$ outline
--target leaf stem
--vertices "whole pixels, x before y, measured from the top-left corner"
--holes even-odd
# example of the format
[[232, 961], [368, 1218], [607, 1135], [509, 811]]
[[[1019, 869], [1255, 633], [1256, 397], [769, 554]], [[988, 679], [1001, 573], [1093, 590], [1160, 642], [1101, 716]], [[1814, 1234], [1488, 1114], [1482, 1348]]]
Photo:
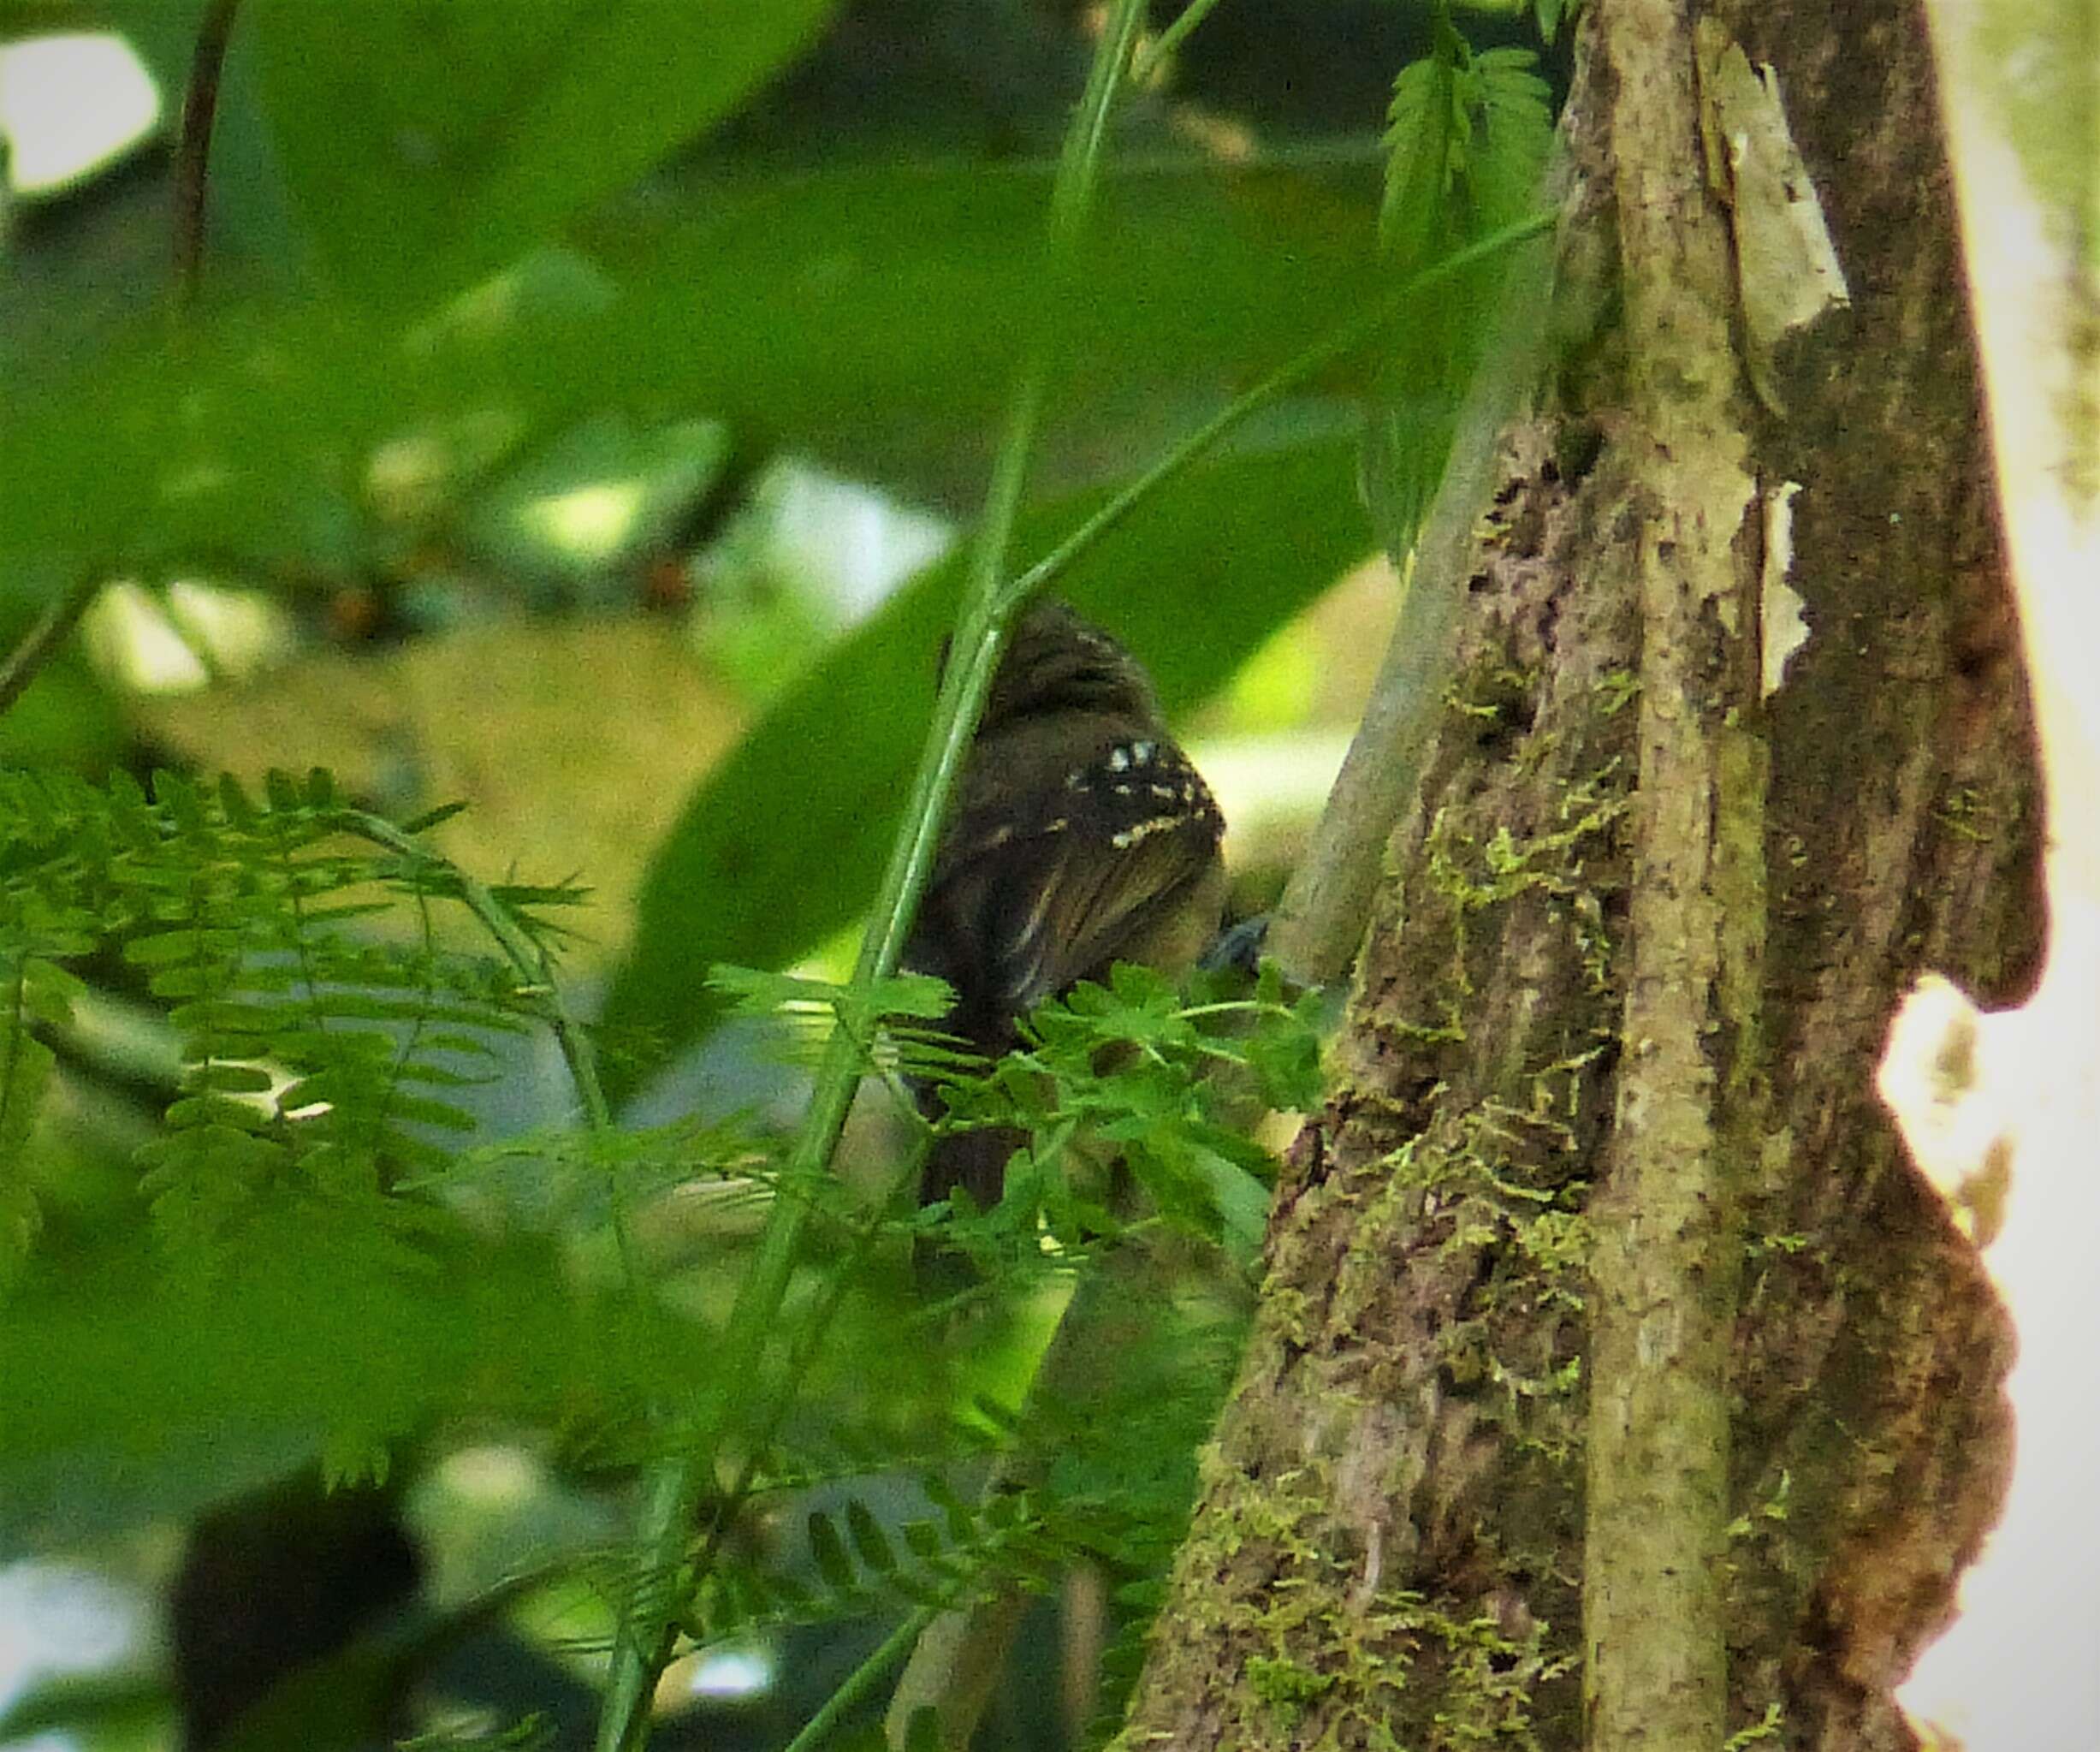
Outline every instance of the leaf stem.
[[1059, 577], [1134, 509], [1207, 453], [1231, 429], [1311, 380], [1367, 343], [1422, 293], [1485, 259], [1551, 229], [1553, 215], [1542, 212], [1498, 230], [1406, 279], [1368, 311], [1343, 324], [1261, 380], [1176, 443], [1008, 585], [1004, 597], [1010, 609], [1016, 609]]
[[922, 1606], [915, 1609], [854, 1671], [786, 1747], [783, 1752], [812, 1752], [826, 1740], [847, 1713], [857, 1706], [913, 1646], [938, 1614], [938, 1608]]
[[[893, 971], [930, 873], [942, 819], [1020, 599], [999, 587], [1058, 337], [1047, 328], [1037, 336], [1017, 379], [968, 573], [952, 649], [904, 822], [864, 935], [854, 978], [863, 988]], [[1098, 182], [1105, 136], [1144, 11], [1142, 0], [1115, 0], [1066, 138], [1052, 194], [1046, 267], [1054, 287], [1070, 274], [1077, 241]], [[673, 1647], [673, 1628], [661, 1602], [638, 1596], [623, 1613], [616, 1634], [596, 1744], [598, 1752], [636, 1752], [648, 1738], [647, 1702]], [[729, 1319], [723, 1342], [729, 1382], [754, 1379], [784, 1299], [807, 1215], [801, 1200], [775, 1200]], [[664, 1463], [652, 1479], [640, 1540], [646, 1573], [668, 1573], [685, 1546], [699, 1490], [713, 1476], [729, 1412], [752, 1409], [717, 1402], [697, 1422], [697, 1441], [686, 1455]], [[835, 1024], [787, 1170], [788, 1178], [827, 1173], [859, 1078], [862, 1058], [849, 1031]]]
[[224, 59], [240, 0], [211, 0], [201, 20], [186, 88], [175, 162], [172, 252], [173, 294], [178, 310], [194, 301], [200, 282], [205, 240], [208, 160]]
[[[612, 1114], [597, 1069], [595, 1051], [588, 1034], [563, 1003], [550, 959], [484, 884], [380, 816], [345, 809], [335, 817], [343, 829], [420, 866], [442, 868], [457, 888], [459, 898], [501, 949], [507, 961], [540, 999], [540, 1012], [564, 1061], [589, 1131], [601, 1135], [612, 1130]], [[614, 1171], [608, 1200], [615, 1248], [628, 1290], [638, 1303], [645, 1301], [647, 1280], [634, 1235], [623, 1176]]]
[[1219, 0], [1190, 0], [1180, 15], [1142, 50], [1131, 75], [1133, 84], [1148, 84], [1185, 38], [1191, 33], [1217, 4]]
[[597, 1072], [595, 1054], [587, 1034], [563, 1005], [549, 959], [483, 883], [382, 817], [356, 810], [343, 810], [336, 817], [344, 830], [422, 865], [441, 867], [458, 888], [460, 899], [498, 946], [511, 965], [542, 999], [543, 1015], [561, 1051], [590, 1130], [600, 1132], [612, 1129], [611, 1108]]
[[0, 668], [0, 713], [5, 713], [23, 693], [76, 625], [100, 589], [104, 576], [98, 569], [85, 569], [50, 606]]
[[923, 1148], [911, 1152], [881, 1197], [873, 1202], [845, 1258], [834, 1268], [816, 1305], [804, 1315], [779, 1381], [765, 1389], [767, 1409], [753, 1423], [735, 1477], [715, 1506], [704, 1539], [691, 1568], [691, 1581], [695, 1587], [712, 1567], [738, 1514], [750, 1497], [762, 1453], [775, 1439], [804, 1377], [814, 1364], [824, 1339], [860, 1268], [881, 1234], [885, 1214], [918, 1185], [926, 1152]]

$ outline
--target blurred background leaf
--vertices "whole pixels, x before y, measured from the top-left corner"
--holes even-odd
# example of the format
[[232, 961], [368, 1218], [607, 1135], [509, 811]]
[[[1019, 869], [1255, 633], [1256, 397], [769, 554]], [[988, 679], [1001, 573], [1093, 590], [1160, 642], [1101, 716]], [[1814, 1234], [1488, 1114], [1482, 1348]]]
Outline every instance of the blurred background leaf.
[[504, 264], [578, 205], [631, 182], [672, 148], [717, 122], [812, 39], [834, 0], [694, 0], [670, 8], [656, 0], [532, 0], [516, 5], [460, 5], [454, 0], [254, 0], [249, 21], [276, 152], [301, 219], [330, 275], [362, 295], [399, 305], [459, 285]]
[[[603, 227], [584, 235], [594, 258], [539, 259], [481, 288], [438, 319], [406, 329], [341, 304], [231, 308], [175, 347], [157, 321], [99, 354], [80, 374], [18, 407], [0, 479], [0, 556], [57, 550], [130, 564], [208, 559], [272, 572], [349, 564], [388, 527], [442, 514], [525, 449], [594, 410], [620, 409], [644, 422], [703, 416], [725, 420], [744, 446], [792, 445], [958, 503], [972, 490], [1017, 341], [1040, 313], [1034, 253], [1047, 183], [1043, 175], [891, 168], [721, 184], [704, 219]], [[1083, 267], [1093, 296], [1076, 318], [1064, 418], [1065, 470], [1114, 473], [1352, 306], [1368, 269], [1369, 190], [1276, 171], [1219, 186], [1197, 164], [1119, 178]]]

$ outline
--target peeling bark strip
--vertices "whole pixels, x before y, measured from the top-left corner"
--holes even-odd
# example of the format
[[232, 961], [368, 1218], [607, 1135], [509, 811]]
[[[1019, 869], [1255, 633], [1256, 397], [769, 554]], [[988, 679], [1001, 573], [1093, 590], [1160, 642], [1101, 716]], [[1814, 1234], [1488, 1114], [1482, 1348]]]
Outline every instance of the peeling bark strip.
[[[1673, 941], [1697, 945], [1706, 980], [1688, 1038], [1711, 1080], [1688, 1107], [1697, 1148], [1650, 1167], [1745, 1179], [1741, 1310], [1730, 1330], [1724, 1550], [1700, 1554], [1723, 1594], [1729, 1736], [1771, 1724], [1774, 1752], [1916, 1752], [1892, 1695], [1991, 1520], [2008, 1451], [2002, 1383], [2008, 1340], [1972, 1251], [1910, 1169], [1872, 1092], [1872, 1072], [1896, 996], [1934, 967], [1996, 1004], [2020, 992], [2037, 960], [2038, 839], [2026, 706], [1988, 495], [1944, 166], [1921, 21], [1908, 0], [1710, 0], [1753, 68], [1775, 62], [1785, 116], [1820, 198], [1853, 306], [1781, 341], [1769, 364], [1783, 422], [1753, 415], [1753, 460], [1725, 448], [1723, 466], [1658, 500], [1658, 446], [1706, 444], [1691, 421], [1724, 391], [1676, 329], [1637, 360], [1622, 329], [1591, 322], [1710, 321], [1733, 295], [1704, 277], [1701, 310], [1621, 298], [1621, 264], [1656, 256], [1617, 237], [1620, 202], [1660, 199], [1702, 157], [1699, 134], [1618, 140], [1623, 107], [1652, 104], [1599, 45], [1632, 0], [1592, 0], [1563, 125], [1574, 191], [1562, 215], [1556, 332], [1564, 347], [1547, 412], [1508, 434], [1493, 503], [1463, 569], [1461, 644], [1417, 797], [1392, 846], [1332, 1070], [1332, 1094], [1294, 1151], [1272, 1216], [1261, 1305], [1120, 1745], [1126, 1752], [1580, 1752], [1593, 1230], [1645, 1133], [1681, 1112], [1632, 1094], [1655, 1070], [1628, 1027], [1676, 995], [1633, 987]], [[1791, 567], [1742, 532], [1746, 569], [1767, 558], [1799, 595], [1810, 635], [1762, 707], [1726, 724], [1728, 690], [1754, 687], [1754, 623], [1723, 621], [1721, 575], [1744, 515], [1734, 470], [1791, 510]], [[1676, 742], [1723, 712], [1696, 793], [1650, 781]], [[1670, 809], [1700, 851], [1630, 918]], [[1655, 903], [1688, 902], [1695, 937], [1646, 924]], [[1717, 1752], [1703, 1729], [1669, 1752]]]
[[1587, 1743], [1593, 1752], [1674, 1752], [1718, 1746], [1726, 1737], [1724, 1531], [1729, 1519], [1728, 1374], [1739, 1280], [1741, 1165], [1729, 1160], [1753, 1133], [1722, 1114], [1726, 1091], [1749, 1084], [1764, 932], [1754, 911], [1723, 912], [1731, 885], [1760, 905], [1762, 884], [1729, 870], [1730, 850], [1761, 860], [1765, 803], [1756, 757], [1730, 757], [1758, 704], [1756, 574], [1744, 531], [1755, 496], [1731, 322], [1735, 279], [1725, 221], [1703, 172], [1693, 32], [1676, 0], [1606, 0], [1593, 39], [1614, 166], [1630, 429], [1625, 452], [1642, 638], [1623, 1066], [1605, 1184], [1590, 1209], [1594, 1236], [1584, 1606]]

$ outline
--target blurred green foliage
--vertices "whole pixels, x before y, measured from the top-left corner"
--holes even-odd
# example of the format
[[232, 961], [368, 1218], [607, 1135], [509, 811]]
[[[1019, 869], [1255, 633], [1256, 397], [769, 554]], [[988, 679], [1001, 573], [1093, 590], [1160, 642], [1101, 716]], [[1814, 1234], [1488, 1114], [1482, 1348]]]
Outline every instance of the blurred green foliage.
[[[166, 304], [166, 161], [151, 157], [22, 218], [0, 300], [0, 642], [81, 580], [208, 578], [279, 598], [310, 647], [430, 638], [445, 624], [646, 601], [634, 568], [703, 621], [707, 555], [770, 466], [796, 457], [966, 520], [1021, 352], [1048, 324], [1059, 335], [1051, 410], [1014, 560], [1038, 557], [1176, 437], [1427, 261], [1517, 217], [1544, 150], [1544, 91], [1511, 54], [1469, 50], [1440, 8], [1223, 5], [1131, 112], [1061, 308], [1041, 268], [1047, 157], [1085, 62], [1084, 8], [1003, 0], [246, 0], [221, 81], [202, 296], [178, 318]], [[1004, 1215], [901, 1211], [852, 1182], [785, 1186], [765, 1124], [632, 1132], [529, 1122], [593, 1105], [571, 1017], [536, 959], [560, 945], [536, 908], [574, 894], [518, 845], [524, 879], [484, 887], [441, 855], [343, 843], [368, 817], [317, 780], [270, 793], [141, 777], [160, 760], [122, 687], [69, 649], [0, 723], [0, 752], [40, 774], [0, 793], [0, 1256], [15, 1278], [0, 1315], [0, 1529], [21, 1547], [96, 1538], [199, 1506], [318, 1458], [344, 1478], [472, 1434], [542, 1442], [578, 1476], [616, 1482], [687, 1434], [682, 1417], [745, 1391], [715, 1343], [763, 1197], [807, 1198], [822, 1212], [787, 1315], [811, 1347], [751, 1488], [786, 1492], [828, 1455], [842, 1474], [946, 1462], [1014, 1415], [974, 1399], [1038, 1344], [994, 1314], [947, 1329], [920, 1306], [902, 1257], [931, 1224], [1006, 1225], [990, 1254], [1029, 1262], [1021, 1300], [1085, 1258], [1096, 1235], [1029, 1170]], [[707, 1040], [730, 1006], [706, 977], [717, 962], [782, 969], [853, 922], [872, 890], [920, 741], [959, 578], [953, 559], [928, 567], [810, 661], [803, 629], [748, 733], [691, 791], [650, 864], [602, 1007], [615, 1098]], [[1434, 411], [1463, 388], [1493, 288], [1482, 275], [1240, 432], [1082, 558], [1059, 590], [1142, 656], [1171, 714], [1200, 703], [1373, 544], [1360, 484], [1397, 549], [1440, 462]], [[1264, 1158], [1188, 1090], [1199, 1060], [1237, 1057], [1277, 1101], [1309, 1102], [1310, 1029], [1267, 996], [1272, 1031], [1221, 1044], [1159, 987], [1126, 982], [1045, 1013], [1026, 1062], [978, 1090], [1132, 1148], [1191, 1248], [1251, 1246], [1265, 1209]], [[1106, 1375], [1121, 1448], [1067, 1451], [1050, 1495], [939, 1546], [1010, 1545], [1035, 1580], [1075, 1553], [1109, 1565], [1137, 1624], [1191, 1487], [1191, 1446], [1229, 1376], [1240, 1292], [1197, 1274]], [[0, 32], [123, 30], [176, 110], [207, 0], [0, 0]], [[857, 1496], [810, 1533], [820, 1593], [881, 1595], [927, 1535], [877, 1524]], [[543, 508], [586, 489], [638, 507], [602, 551], [535, 544]], [[1349, 94], [1434, 25], [1434, 53], [1396, 95], [1390, 140]], [[98, 1052], [73, 982], [124, 1002], [156, 1051]], [[719, 1571], [792, 1603], [756, 1534]], [[466, 948], [430, 930], [431, 909], [461, 900], [492, 935]], [[689, 769], [601, 780], [682, 789]], [[1104, 1047], [1142, 1060], [1094, 1075]], [[1290, 71], [1319, 52], [1332, 84]]]
[[460, 5], [454, 0], [252, 0], [246, 24], [257, 46], [261, 96], [292, 201], [332, 277], [365, 298], [412, 308], [506, 264], [588, 200], [625, 187], [677, 146], [722, 118], [811, 39], [835, 0], [688, 0], [671, 16], [658, 0], [532, 0], [525, 5]]

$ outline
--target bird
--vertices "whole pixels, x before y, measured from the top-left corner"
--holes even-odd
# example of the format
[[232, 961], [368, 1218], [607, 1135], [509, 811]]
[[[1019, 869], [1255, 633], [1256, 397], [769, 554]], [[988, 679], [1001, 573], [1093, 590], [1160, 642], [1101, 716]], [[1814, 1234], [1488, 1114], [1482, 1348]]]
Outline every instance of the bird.
[[[1174, 978], [1186, 973], [1217, 933], [1225, 907], [1224, 819], [1205, 781], [1168, 733], [1148, 673], [1122, 644], [1061, 603], [1047, 602], [1024, 613], [995, 673], [916, 923], [900, 960], [908, 970], [940, 977], [957, 995], [943, 1027], [982, 1056], [998, 1057], [1018, 1042], [1020, 1017], [1083, 981], [1105, 981], [1114, 962], [1141, 964]], [[1013, 1131], [988, 1128], [939, 1138], [922, 1174], [921, 1203], [936, 1203], [962, 1186], [981, 1209], [999, 1202], [1007, 1158], [1023, 1139]]]

